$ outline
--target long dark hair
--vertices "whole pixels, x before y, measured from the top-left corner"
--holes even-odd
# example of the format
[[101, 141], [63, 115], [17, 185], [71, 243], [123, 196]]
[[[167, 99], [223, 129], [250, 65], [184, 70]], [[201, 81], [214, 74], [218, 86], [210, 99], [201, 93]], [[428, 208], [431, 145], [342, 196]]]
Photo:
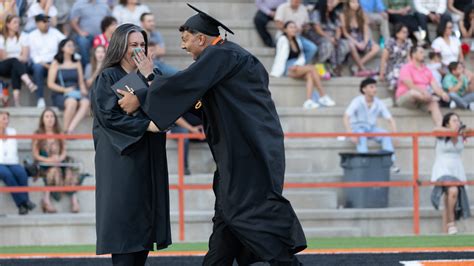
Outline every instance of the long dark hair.
[[130, 33], [137, 32], [142, 33], [145, 43], [145, 54], [147, 54], [148, 48], [148, 42], [147, 33], [140, 27], [133, 24], [127, 23], [119, 26], [112, 35], [109, 45], [107, 49], [105, 58], [102, 67], [101, 71], [107, 68], [118, 65], [126, 54], [128, 46], [128, 38]]
[[[354, 12], [355, 14], [355, 18], [357, 23], [358, 31], [359, 29], [362, 34], [365, 34], [365, 25], [366, 21], [365, 20], [365, 16], [363, 11], [359, 0], [358, 0], [359, 6], [359, 8]], [[351, 10], [349, 1], [348, 1], [344, 3], [343, 15], [345, 26], [347, 31], [350, 32], [351, 28], [350, 21], [351, 23], [352, 17]]]
[[449, 19], [447, 19], [441, 20], [437, 28], [437, 36], [439, 37], [443, 37], [445, 32], [447, 28], [447, 24], [449, 23], [453, 24], [453, 23], [450, 17]]
[[[43, 111], [40, 116], [38, 128], [35, 132], [35, 134], [45, 134], [46, 130], [44, 121], [44, 117], [47, 112], [51, 112], [54, 116], [55, 122], [53, 126], [53, 132], [56, 134], [61, 134], [62, 132], [61, 126], [60, 126], [57, 114], [54, 110], [48, 107], [43, 110]], [[39, 139], [37, 143], [38, 147], [41, 148], [46, 140], [47, 139]], [[61, 153], [64, 147], [64, 141], [62, 140], [58, 140], [60, 147], [60, 151]]]
[[335, 11], [336, 7], [335, 7], [330, 11], [328, 12], [328, 5], [327, 0], [319, 0], [318, 3], [318, 8], [320, 13], [321, 23], [325, 24], [329, 22], [336, 22], [337, 18], [337, 15]]
[[[54, 59], [60, 63], [61, 65], [64, 61], [64, 53], [62, 49], [63, 49], [66, 44], [70, 41], [74, 43], [74, 41], [70, 38], [66, 38], [59, 42], [57, 52], [55, 56], [54, 55]], [[71, 59], [74, 63], [75, 62], [78, 60], [73, 56], [75, 55], [71, 55]]]
[[[447, 128], [449, 123], [452, 116], [457, 116], [459, 119], [459, 115], [453, 112], [449, 112], [443, 116], [442, 122], [442, 126], [443, 128]], [[450, 138], [452, 137], [440, 137], [440, 139], [444, 139], [446, 143], [447, 142], [452, 139]]]
[[[472, 26], [471, 23], [470, 19], [469, 17], [470, 13], [474, 12], [474, 6], [473, 4], [469, 4], [464, 10], [464, 20], [463, 18], [464, 25], [467, 31]], [[464, 36], [462, 37], [468, 38], [472, 37], [470, 36]]]

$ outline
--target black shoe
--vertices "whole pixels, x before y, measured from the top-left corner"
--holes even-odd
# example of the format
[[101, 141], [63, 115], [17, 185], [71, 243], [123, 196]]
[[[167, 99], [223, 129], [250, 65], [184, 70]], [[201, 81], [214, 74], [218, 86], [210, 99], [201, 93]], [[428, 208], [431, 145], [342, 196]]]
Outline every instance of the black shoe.
[[28, 214], [28, 209], [26, 205], [25, 204], [21, 204], [23, 205], [20, 205], [18, 209], [19, 209], [19, 215], [24, 215]]
[[36, 208], [36, 204], [28, 200], [25, 205], [26, 205], [27, 209], [30, 211]]
[[187, 175], [191, 175], [191, 173], [189, 169], [190, 168], [185, 168], [184, 172], [186, 176]]

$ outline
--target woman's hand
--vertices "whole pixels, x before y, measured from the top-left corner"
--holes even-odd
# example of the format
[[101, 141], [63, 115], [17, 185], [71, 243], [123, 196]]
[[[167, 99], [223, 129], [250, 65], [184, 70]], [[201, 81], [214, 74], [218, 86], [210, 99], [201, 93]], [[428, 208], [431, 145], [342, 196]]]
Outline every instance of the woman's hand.
[[150, 51], [147, 57], [142, 49], [141, 51], [134, 56], [132, 57], [138, 69], [143, 76], [148, 77], [153, 71], [154, 66], [152, 58], [152, 54]]

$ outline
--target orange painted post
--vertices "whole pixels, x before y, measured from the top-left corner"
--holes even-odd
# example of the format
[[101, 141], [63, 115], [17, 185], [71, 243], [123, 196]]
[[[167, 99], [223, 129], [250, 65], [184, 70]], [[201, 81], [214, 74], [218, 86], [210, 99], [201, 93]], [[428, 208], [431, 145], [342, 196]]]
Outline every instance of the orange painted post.
[[415, 235], [419, 235], [420, 231], [420, 227], [419, 222], [420, 224], [419, 209], [419, 183], [418, 185], [419, 179], [419, 140], [417, 136], [413, 136], [412, 140], [413, 156], [413, 227], [414, 233]]
[[184, 214], [184, 178], [184, 139], [181, 135], [178, 139], [178, 193], [179, 215], [179, 239], [180, 241], [184, 241], [185, 237]]

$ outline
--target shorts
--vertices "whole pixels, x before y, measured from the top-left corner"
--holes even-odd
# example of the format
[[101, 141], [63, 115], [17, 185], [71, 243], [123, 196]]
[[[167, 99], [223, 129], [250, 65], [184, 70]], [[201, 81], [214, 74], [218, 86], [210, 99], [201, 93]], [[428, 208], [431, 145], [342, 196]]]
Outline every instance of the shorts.
[[424, 112], [429, 112], [427, 103], [420, 102], [416, 100], [414, 100], [410, 94], [408, 92], [400, 96], [396, 99], [396, 102], [397, 106], [409, 109], [416, 110], [418, 109], [423, 111]]

